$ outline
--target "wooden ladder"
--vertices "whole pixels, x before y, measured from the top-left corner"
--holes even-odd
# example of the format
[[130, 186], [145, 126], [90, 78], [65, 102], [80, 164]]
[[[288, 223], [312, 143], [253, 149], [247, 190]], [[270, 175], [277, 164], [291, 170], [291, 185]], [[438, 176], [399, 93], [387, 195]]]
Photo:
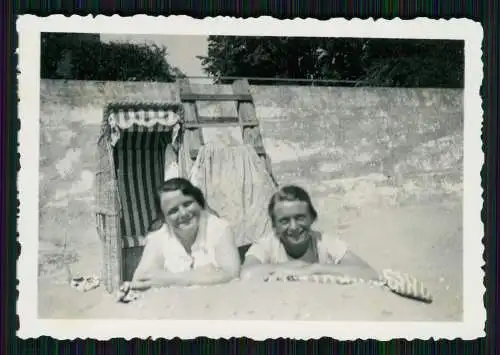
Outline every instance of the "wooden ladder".
[[[187, 79], [179, 79], [178, 83], [180, 90], [180, 100], [184, 109], [184, 120], [183, 143], [185, 152], [190, 155], [183, 160], [190, 164], [186, 167], [186, 171], [190, 171], [193, 164], [197, 157], [199, 150], [204, 144], [202, 129], [204, 127], [230, 127], [239, 126], [242, 134], [243, 144], [253, 146], [257, 154], [263, 162], [275, 185], [278, 185], [272, 173], [270, 159], [265, 150], [255, 109], [253, 98], [250, 91], [250, 85], [246, 79], [235, 80], [231, 86], [233, 93], [227, 94], [220, 94], [216, 89], [218, 85], [211, 85], [213, 92], [195, 92]], [[227, 117], [223, 116], [215, 117], [203, 117], [198, 114], [198, 110], [196, 104], [198, 101], [227, 102], [233, 101], [236, 103], [237, 117]]]

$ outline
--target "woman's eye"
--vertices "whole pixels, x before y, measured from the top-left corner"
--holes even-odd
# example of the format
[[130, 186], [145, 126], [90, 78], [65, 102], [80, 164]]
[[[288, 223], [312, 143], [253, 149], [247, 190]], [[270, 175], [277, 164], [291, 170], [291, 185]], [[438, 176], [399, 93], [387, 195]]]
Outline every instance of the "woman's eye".
[[173, 208], [168, 211], [168, 215], [172, 215], [178, 212], [179, 211], [178, 207], [174, 207], [176, 208]]
[[184, 203], [183, 206], [187, 208], [188, 207], [190, 207], [193, 203], [193, 201], [188, 201]]
[[289, 220], [287, 219], [283, 219], [278, 222], [282, 225], [287, 225], [289, 222]]

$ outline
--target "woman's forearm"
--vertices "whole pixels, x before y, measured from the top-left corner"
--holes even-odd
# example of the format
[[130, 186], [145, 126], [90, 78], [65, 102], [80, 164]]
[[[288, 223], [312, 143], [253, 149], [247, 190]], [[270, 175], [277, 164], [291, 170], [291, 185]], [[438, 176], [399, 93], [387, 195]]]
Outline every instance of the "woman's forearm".
[[186, 279], [184, 279], [177, 274], [163, 271], [160, 271], [153, 274], [139, 275], [135, 275], [130, 285], [132, 289], [140, 291], [146, 290], [153, 287], [165, 287], [177, 285], [181, 286], [181, 285], [185, 286], [189, 285]]
[[233, 275], [223, 270], [208, 269], [210, 270], [193, 270], [186, 272], [186, 276], [187, 282], [191, 285], [208, 285], [219, 284], [228, 282], [237, 277], [237, 275]]
[[367, 280], [375, 279], [379, 278], [378, 273], [370, 267], [360, 266], [356, 266], [337, 264], [326, 265], [324, 264], [314, 264], [309, 267], [304, 268], [304, 273], [315, 274], [325, 274], [342, 276], [346, 276], [357, 277]]
[[160, 275], [157, 286], [161, 287], [176, 286], [209, 285], [224, 283], [231, 281], [235, 276], [223, 270], [210, 269], [200, 270], [195, 269], [179, 273], [174, 273], [166, 272]]
[[241, 271], [240, 276], [241, 279], [258, 278], [260, 278], [268, 275], [276, 269], [276, 266], [271, 264], [251, 264], [253, 265], [244, 266]]
[[278, 271], [283, 272], [286, 270], [290, 271], [291, 274], [296, 270], [302, 269], [308, 265], [310, 265], [306, 263], [298, 260], [293, 260], [295, 261], [291, 261], [278, 264], [254, 264], [248, 265], [243, 267], [241, 271], [241, 279], [258, 278], [265, 277], [269, 275]]

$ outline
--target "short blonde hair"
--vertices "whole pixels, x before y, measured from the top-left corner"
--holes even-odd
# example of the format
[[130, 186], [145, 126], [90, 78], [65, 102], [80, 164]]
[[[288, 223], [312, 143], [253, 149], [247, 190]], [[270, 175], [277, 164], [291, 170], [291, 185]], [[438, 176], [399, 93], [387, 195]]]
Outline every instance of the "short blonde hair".
[[277, 202], [284, 201], [302, 201], [307, 203], [309, 211], [314, 221], [316, 220], [318, 216], [317, 212], [312, 203], [311, 199], [309, 195], [305, 190], [300, 187], [293, 185], [289, 185], [280, 188], [271, 198], [268, 207], [268, 213], [274, 227], [274, 209]]

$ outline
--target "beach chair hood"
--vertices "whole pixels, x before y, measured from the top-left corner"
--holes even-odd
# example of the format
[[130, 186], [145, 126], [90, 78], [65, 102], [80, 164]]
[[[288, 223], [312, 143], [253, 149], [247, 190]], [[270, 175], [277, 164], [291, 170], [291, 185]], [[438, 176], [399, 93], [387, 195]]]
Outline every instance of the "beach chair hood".
[[177, 142], [177, 138], [180, 128], [182, 110], [182, 106], [177, 104], [163, 105], [112, 104], [106, 108], [101, 128], [100, 142], [104, 138], [113, 148], [121, 140], [123, 132], [134, 133], [145, 133], [172, 132], [172, 142]]

